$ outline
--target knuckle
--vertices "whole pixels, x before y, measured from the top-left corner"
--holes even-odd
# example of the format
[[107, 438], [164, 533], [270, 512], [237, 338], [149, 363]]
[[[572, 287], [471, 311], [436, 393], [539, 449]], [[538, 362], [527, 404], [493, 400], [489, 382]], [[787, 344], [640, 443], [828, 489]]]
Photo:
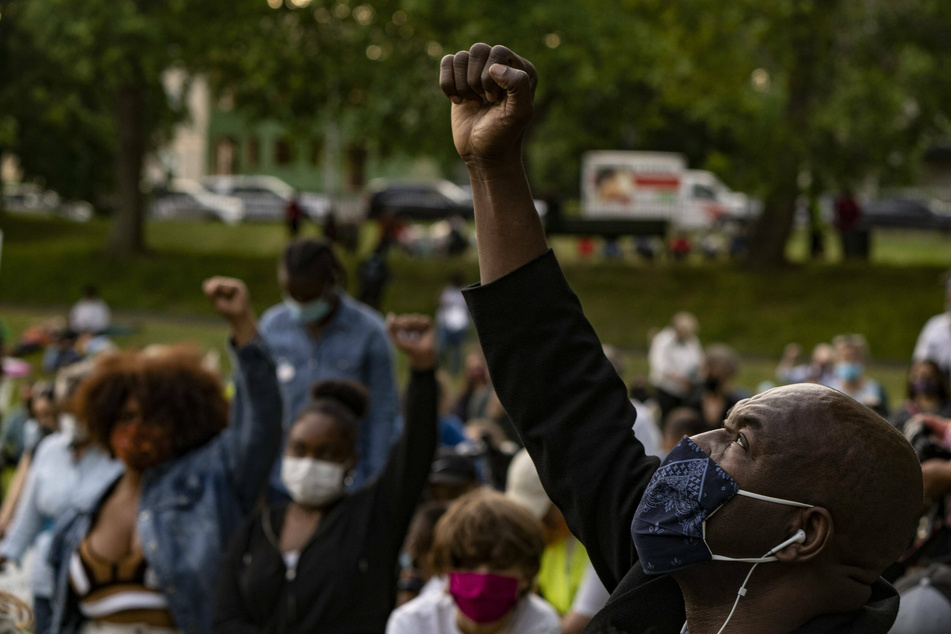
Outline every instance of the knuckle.
[[481, 42], [473, 44], [469, 51], [471, 56], [486, 57], [491, 53], [492, 48], [487, 44]]

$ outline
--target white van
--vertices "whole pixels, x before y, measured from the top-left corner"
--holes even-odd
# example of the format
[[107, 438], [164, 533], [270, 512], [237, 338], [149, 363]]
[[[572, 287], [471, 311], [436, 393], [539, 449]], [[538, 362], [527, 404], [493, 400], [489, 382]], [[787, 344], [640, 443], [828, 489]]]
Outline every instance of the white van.
[[699, 170], [688, 170], [686, 157], [675, 153], [620, 151], [595, 151], [584, 154], [582, 166], [582, 212], [585, 217], [609, 219], [660, 220], [667, 221], [675, 228], [697, 230], [713, 228], [727, 220], [746, 220], [755, 215], [755, 210], [746, 194], [731, 191], [711, 172]]

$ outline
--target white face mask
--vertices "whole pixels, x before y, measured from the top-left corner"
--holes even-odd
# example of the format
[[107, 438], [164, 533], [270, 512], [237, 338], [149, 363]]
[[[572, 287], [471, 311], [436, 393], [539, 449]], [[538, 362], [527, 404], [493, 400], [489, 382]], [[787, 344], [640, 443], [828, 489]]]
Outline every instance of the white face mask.
[[341, 496], [343, 491], [346, 468], [343, 464], [305, 458], [284, 457], [281, 470], [281, 478], [291, 497], [297, 503], [309, 506], [321, 506]]

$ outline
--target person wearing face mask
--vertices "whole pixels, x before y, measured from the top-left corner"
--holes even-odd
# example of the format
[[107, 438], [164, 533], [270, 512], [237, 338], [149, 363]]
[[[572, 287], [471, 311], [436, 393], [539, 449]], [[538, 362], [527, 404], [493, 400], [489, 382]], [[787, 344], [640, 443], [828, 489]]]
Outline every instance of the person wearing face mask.
[[386, 634], [560, 634], [558, 615], [551, 606], [532, 592], [534, 578], [538, 571], [544, 546], [544, 538], [540, 524], [523, 506], [494, 491], [480, 490], [465, 495], [455, 502], [436, 525], [432, 555], [434, 572], [447, 575], [447, 591], [424, 594], [395, 610], [387, 623]]
[[905, 425], [912, 418], [920, 414], [933, 414], [945, 418], [951, 417], [951, 404], [949, 400], [948, 381], [935, 361], [924, 360], [912, 363], [909, 369], [906, 387], [907, 398], [888, 420], [900, 431], [904, 431]]
[[521, 137], [532, 116], [537, 75], [532, 64], [505, 47], [480, 44], [442, 59], [439, 85], [451, 102], [454, 146], [467, 164], [473, 189], [481, 284], [464, 291], [496, 390], [536, 466], [546, 491], [584, 546], [611, 598], [585, 629], [589, 632], [724, 634], [853, 632], [885, 634], [897, 616], [898, 594], [880, 575], [905, 551], [916, 531], [923, 498], [922, 473], [913, 447], [886, 421], [842, 392], [810, 383], [773, 388], [735, 405], [721, 428], [683, 439], [662, 462], [646, 454], [631, 430], [637, 414], [548, 245], [521, 162]]
[[123, 463], [119, 474], [105, 483], [89, 503], [75, 507], [57, 523], [49, 554], [54, 573], [52, 634], [206, 634], [212, 627], [211, 607], [222, 549], [266, 489], [267, 477], [280, 448], [281, 400], [273, 363], [257, 332], [257, 325], [245, 285], [238, 280], [218, 277], [204, 281], [203, 289], [213, 307], [229, 324], [236, 394], [230, 414], [220, 377], [202, 366], [200, 353], [190, 348], [170, 348], [149, 352], [130, 351], [102, 356], [78, 389], [74, 400], [77, 418], [86, 422], [90, 440]]
[[[370, 391], [370, 406], [360, 422], [359, 447], [360, 462], [347, 482], [353, 490], [367, 483], [383, 468], [392, 445], [399, 435], [398, 396], [394, 375], [393, 357], [382, 318], [378, 312], [345, 293], [346, 272], [329, 244], [315, 239], [300, 239], [287, 244], [280, 261], [277, 278], [285, 301], [265, 311], [261, 321], [261, 333], [273, 355], [283, 398], [285, 438], [291, 424], [308, 402], [310, 387], [319, 380], [344, 379], [364, 384]], [[280, 476], [280, 460], [271, 475], [272, 499], [287, 499]]]
[[52, 600], [54, 585], [54, 573], [48, 561], [54, 523], [71, 506], [87, 503], [121, 472], [121, 465], [101, 448], [91, 444], [85, 425], [74, 420], [69, 406], [72, 384], [63, 388], [68, 391], [56, 400], [63, 402], [60, 427], [62, 431], [53, 432], [37, 446], [22, 496], [10, 527], [0, 544], [0, 570], [10, 561], [19, 563], [29, 547], [35, 548], [30, 579], [36, 633], [43, 634], [48, 631], [52, 614]]
[[840, 391], [867, 406], [881, 416], [885, 417], [889, 416], [888, 398], [884, 388], [875, 380], [865, 375], [865, 367], [868, 357], [868, 348], [865, 338], [858, 334], [846, 334], [835, 337], [832, 342], [835, 352], [835, 364], [833, 370], [833, 378], [829, 383], [829, 387]]
[[[748, 395], [734, 386], [733, 381], [739, 370], [739, 356], [732, 348], [724, 344], [712, 344], [706, 350], [701, 372], [703, 382], [690, 396], [685, 404], [699, 413], [708, 429], [719, 427], [730, 409], [737, 403]], [[666, 420], [662, 427], [666, 428]]]
[[406, 398], [406, 430], [382, 473], [371, 484], [352, 493], [344, 490], [344, 476], [359, 466], [359, 421], [368, 403], [367, 389], [353, 382], [325, 381], [313, 386], [313, 400], [299, 414], [289, 433], [280, 473], [292, 501], [272, 506], [249, 519], [237, 534], [223, 559], [216, 603], [214, 631], [223, 634], [249, 634], [262, 632], [368, 634], [381, 632], [396, 601], [397, 569], [400, 550], [422, 491], [437, 442], [436, 343], [431, 319], [419, 315], [390, 317], [387, 325], [396, 347], [406, 353], [412, 371]]

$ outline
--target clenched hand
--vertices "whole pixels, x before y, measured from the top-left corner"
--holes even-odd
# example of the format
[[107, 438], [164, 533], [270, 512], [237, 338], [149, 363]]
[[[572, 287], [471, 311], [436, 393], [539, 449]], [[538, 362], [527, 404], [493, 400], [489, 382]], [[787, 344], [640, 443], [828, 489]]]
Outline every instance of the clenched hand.
[[497, 160], [520, 156], [522, 135], [533, 114], [533, 97], [537, 82], [537, 75], [533, 65], [504, 46], [491, 46], [477, 42], [469, 50], [446, 56], [442, 59], [440, 71], [440, 87], [453, 103], [451, 117], [454, 142], [459, 155], [468, 163], [477, 163], [483, 160]]

